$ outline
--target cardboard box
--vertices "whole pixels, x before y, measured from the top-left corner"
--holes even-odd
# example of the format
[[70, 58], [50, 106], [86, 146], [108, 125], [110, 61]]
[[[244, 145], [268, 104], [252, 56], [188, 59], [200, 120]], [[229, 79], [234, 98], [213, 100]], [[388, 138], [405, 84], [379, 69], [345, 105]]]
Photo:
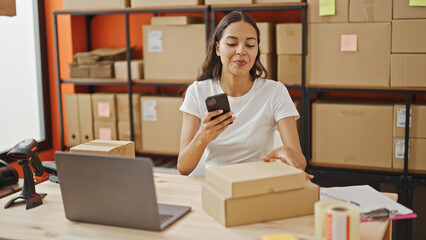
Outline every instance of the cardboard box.
[[178, 0], [180, 1], [172, 0], [131, 0], [131, 7], [148, 7], [167, 6], [184, 6], [189, 5], [187, 6], [194, 5], [202, 5], [204, 2], [204, 0]]
[[383, 104], [368, 104], [346, 103], [320, 102], [315, 102], [312, 106], [312, 162], [319, 163], [369, 167], [392, 168], [392, 151], [393, 105]]
[[[114, 62], [114, 66], [115, 78], [118, 79], [128, 79], [127, 62], [128, 61], [116, 61]], [[143, 60], [131, 60], [131, 79], [134, 80], [142, 79], [143, 77]]]
[[260, 38], [259, 49], [261, 54], [265, 54], [274, 53], [276, 52], [276, 42], [275, 27], [275, 23], [267, 22], [260, 22], [256, 24], [258, 28], [260, 33]]
[[73, 94], [67, 94], [64, 96], [65, 100], [65, 112], [66, 128], [67, 144], [65, 144], [69, 147], [77, 145], [81, 143], [79, 119], [78, 102], [78, 100], [77, 95]]
[[99, 140], [94, 140], [87, 143], [81, 144], [70, 149], [70, 152], [75, 153], [81, 153], [101, 155], [121, 156], [124, 157], [135, 157], [135, 152], [134, 143], [130, 141], [107, 141], [97, 139]]
[[[130, 119], [129, 97], [129, 94], [125, 93], [119, 93], [121, 94], [116, 94], [116, 95], [117, 117], [118, 121], [129, 121]], [[141, 121], [140, 114], [140, 98], [141, 94], [137, 93], [133, 93], [132, 95], [133, 115], [133, 121], [135, 122], [139, 122]]]
[[263, 54], [261, 53], [259, 57], [261, 63], [265, 68], [268, 74], [267, 78], [270, 79], [276, 80], [277, 78], [277, 55], [273, 53], [269, 54]]
[[16, 16], [16, 0], [3, 0], [1, 1], [0, 2], [0, 16]]
[[409, 6], [409, 1], [411, 0], [393, 0], [393, 19], [417, 19], [426, 18], [426, 7], [413, 6]]
[[63, 9], [66, 10], [88, 10], [109, 9], [122, 8], [129, 7], [130, 5], [130, 1], [128, 0], [92, 0], [88, 1], [84, 0], [63, 0]]
[[151, 17], [151, 25], [186, 25], [190, 24], [203, 23], [203, 18], [199, 17], [187, 16], [153, 16], [155, 17]]
[[145, 79], [162, 81], [166, 79], [181, 80], [191, 82], [195, 80], [198, 74], [199, 69], [204, 61], [206, 54], [206, 28], [205, 24], [192, 24], [188, 25], [143, 25], [143, 43], [144, 69]]
[[95, 139], [106, 140], [118, 140], [117, 131], [117, 122], [113, 120], [94, 120], [94, 125]]
[[301, 170], [278, 161], [264, 162], [259, 159], [259, 161], [233, 164], [217, 166], [206, 168], [205, 173], [205, 181], [209, 184], [222, 192], [226, 198], [237, 198], [264, 194], [291, 190], [303, 188], [305, 184], [305, 173]]
[[414, 20], [392, 20], [392, 53], [426, 53], [426, 19], [418, 19]]
[[286, 85], [296, 85], [300, 86], [302, 82], [301, 80], [302, 68], [301, 63], [302, 65], [302, 56], [300, 55], [293, 55], [282, 54], [278, 55], [278, 62], [277, 66], [278, 70], [278, 79], [276, 79]]
[[[423, 160], [426, 154], [426, 139], [420, 138], [416, 139], [414, 138], [410, 138], [409, 143], [408, 167], [408, 170], [417, 170], [426, 171], [426, 161]], [[393, 142], [394, 151], [393, 160], [393, 169], [403, 169], [404, 167], [405, 140], [402, 138], [395, 138]]]
[[[410, 126], [409, 138], [426, 138], [426, 105], [422, 104], [411, 104], [410, 106], [411, 112], [411, 117], [409, 126]], [[396, 104], [394, 107], [394, 111], [393, 138], [405, 138], [405, 120], [406, 108], [405, 104]]]
[[227, 0], [205, 0], [205, 5], [212, 5], [219, 4], [223, 5], [228, 4], [249, 4], [253, 3], [253, 0], [235, 0], [231, 1]]
[[307, 6], [308, 17], [307, 19], [309, 23], [347, 23], [349, 20], [349, 0], [341, 0], [335, 1], [335, 15], [327, 16], [320, 16], [319, 13], [319, 0], [307, 0], [308, 8]]
[[81, 94], [77, 94], [78, 102], [79, 119], [80, 131], [80, 137], [81, 143], [83, 143], [94, 140], [93, 120], [92, 101], [91, 94], [79, 93]]
[[267, 194], [238, 198], [229, 198], [223, 193], [207, 183], [203, 184], [202, 189], [202, 202], [203, 210], [205, 211], [221, 224], [227, 227], [260, 222], [313, 214], [314, 204], [319, 198], [319, 187], [312, 183], [305, 181], [305, 187], [300, 189], [280, 192], [272, 192]]
[[90, 67], [86, 66], [81, 66], [77, 63], [69, 63], [70, 71], [70, 77], [73, 78], [90, 78], [90, 74], [91, 70]]
[[260, 4], [269, 3], [288, 3], [305, 2], [305, 0], [254, 0], [254, 3]]
[[182, 113], [179, 109], [183, 100], [181, 97], [172, 97], [150, 96], [141, 96], [141, 103], [142, 125], [142, 146], [143, 152], [165, 154], [178, 155], [180, 146], [180, 136], [182, 124]]
[[369, 1], [351, 0], [349, 7], [349, 22], [390, 22], [392, 19], [392, 1], [388, 0], [377, 0]]
[[342, 24], [310, 24], [308, 27], [308, 47], [309, 51], [308, 58], [308, 62], [309, 76], [307, 80], [308, 84], [313, 85], [359, 86], [389, 87], [390, 83], [390, 65], [391, 23], [350, 23]]
[[277, 50], [277, 54], [302, 54], [302, 25], [293, 23], [291, 24], [276, 24], [276, 36]]
[[96, 94], [92, 94], [92, 105], [94, 120], [106, 120], [115, 121], [117, 120], [116, 113], [116, 97], [114, 93], [94, 93]]
[[391, 54], [391, 87], [426, 87], [426, 83], [425, 79], [426, 73], [426, 54]]
[[[131, 133], [130, 122], [128, 121], [120, 121], [117, 123], [118, 129], [118, 140], [122, 140], [129, 141], [131, 140]], [[137, 152], [142, 152], [142, 142], [141, 127], [141, 123], [139, 122], [134, 122], [134, 136], [135, 148]]]

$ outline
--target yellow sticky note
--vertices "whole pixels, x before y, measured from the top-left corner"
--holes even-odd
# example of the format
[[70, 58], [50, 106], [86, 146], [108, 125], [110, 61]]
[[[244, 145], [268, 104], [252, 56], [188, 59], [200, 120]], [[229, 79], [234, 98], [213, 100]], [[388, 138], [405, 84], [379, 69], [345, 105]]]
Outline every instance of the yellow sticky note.
[[320, 16], [324, 16], [335, 15], [335, 0], [319, 0], [319, 14]]
[[426, 0], [410, 0], [409, 2], [409, 6], [426, 6]]
[[278, 234], [280, 235], [274, 235], [264, 236], [263, 235], [262, 240], [299, 240], [296, 238], [291, 234]]

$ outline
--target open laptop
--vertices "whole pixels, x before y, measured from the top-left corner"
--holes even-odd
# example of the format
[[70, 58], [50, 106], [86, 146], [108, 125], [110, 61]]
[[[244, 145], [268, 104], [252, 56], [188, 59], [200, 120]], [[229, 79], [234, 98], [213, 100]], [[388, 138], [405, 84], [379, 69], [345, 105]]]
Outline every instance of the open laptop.
[[74, 221], [141, 229], [148, 230], [161, 231], [191, 210], [192, 207], [162, 204], [157, 204], [153, 175], [153, 165], [151, 160], [147, 158], [128, 158], [97, 155], [79, 154], [63, 152], [55, 152], [55, 158], [66, 218]]

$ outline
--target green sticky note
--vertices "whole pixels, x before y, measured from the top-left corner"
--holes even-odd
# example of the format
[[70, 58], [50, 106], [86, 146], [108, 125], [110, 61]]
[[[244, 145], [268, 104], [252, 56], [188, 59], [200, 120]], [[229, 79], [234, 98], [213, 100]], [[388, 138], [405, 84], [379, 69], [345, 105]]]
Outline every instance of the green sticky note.
[[409, 2], [409, 6], [426, 6], [426, 0], [410, 0]]
[[320, 16], [324, 16], [335, 15], [335, 0], [319, 0], [319, 14]]

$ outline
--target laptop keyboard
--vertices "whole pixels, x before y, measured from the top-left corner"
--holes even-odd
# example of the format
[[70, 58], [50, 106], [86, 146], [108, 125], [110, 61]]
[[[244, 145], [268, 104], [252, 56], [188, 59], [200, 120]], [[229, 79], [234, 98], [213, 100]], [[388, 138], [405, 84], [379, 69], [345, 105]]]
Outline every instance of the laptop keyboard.
[[168, 215], [160, 214], [160, 223], [163, 223], [173, 217], [173, 215]]

